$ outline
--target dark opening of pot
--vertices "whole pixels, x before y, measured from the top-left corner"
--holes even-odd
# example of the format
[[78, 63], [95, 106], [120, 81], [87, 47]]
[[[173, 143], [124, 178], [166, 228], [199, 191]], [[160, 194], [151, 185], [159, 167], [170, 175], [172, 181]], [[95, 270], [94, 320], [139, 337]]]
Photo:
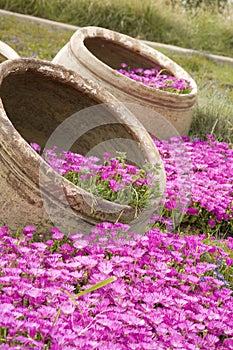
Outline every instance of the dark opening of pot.
[[118, 43], [111, 40], [106, 39], [103, 37], [93, 37], [91, 38], [87, 38], [84, 40], [84, 44], [89, 51], [101, 61], [109, 66], [114, 69], [119, 69], [121, 64], [121, 63], [125, 63], [129, 66], [133, 68], [155, 68], [160, 67], [151, 60], [142, 55], [139, 51], [136, 46], [130, 49], [125, 46], [121, 45]]
[[[95, 98], [73, 87], [71, 83], [65, 83], [43, 74], [35, 70], [28, 70], [25, 72], [12, 72], [5, 77], [0, 88], [0, 94], [7, 116], [16, 129], [27, 142], [36, 142], [43, 148], [56, 128], [68, 118], [74, 115], [76, 116], [75, 125], [76, 129], [83, 127], [84, 122], [89, 125], [94, 112], [99, 113], [100, 121], [105, 120], [92, 128], [87, 128], [87, 131], [78, 138], [76, 138], [71, 150], [78, 153], [85, 155], [97, 145], [111, 139], [118, 138], [133, 138], [128, 129], [117, 121], [113, 111], [112, 112], [107, 108], [93, 108], [101, 103], [100, 98]], [[81, 113], [80, 119], [80, 111], [87, 110], [92, 107], [86, 114]]]

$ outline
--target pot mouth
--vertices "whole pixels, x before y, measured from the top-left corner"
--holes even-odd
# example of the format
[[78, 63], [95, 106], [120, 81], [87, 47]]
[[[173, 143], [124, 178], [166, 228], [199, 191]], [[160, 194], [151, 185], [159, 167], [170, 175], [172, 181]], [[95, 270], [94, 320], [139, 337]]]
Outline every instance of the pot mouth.
[[[28, 74], [35, 73], [35, 78], [38, 76], [46, 82], [54, 81], [73, 89], [74, 93], [78, 91], [84, 94], [97, 103], [103, 103], [108, 104], [109, 109], [126, 130], [128, 125], [130, 130], [127, 130], [134, 140], [140, 143], [142, 155], [150, 162], [157, 163], [160, 158], [156, 147], [148, 134], [144, 128], [130, 112], [109, 93], [98, 85], [89, 80], [83, 78], [76, 73], [63, 67], [53, 63], [36, 59], [29, 59], [21, 58], [3, 62], [0, 66], [0, 127], [1, 131], [0, 136], [3, 147], [3, 151], [7, 154], [13, 156], [14, 160], [15, 171], [19, 173], [21, 177], [25, 177], [29, 187], [34, 190], [39, 189], [38, 176], [38, 172], [42, 165], [45, 172], [53, 175], [51, 176], [61, 178], [62, 185], [67, 197], [75, 198], [81, 194], [85, 194], [85, 196], [91, 200], [93, 196], [88, 192], [81, 189], [60, 175], [34, 151], [26, 140], [17, 129], [14, 124], [8, 117], [7, 109], [5, 109], [5, 99], [3, 92], [3, 88], [4, 83], [10, 76], [15, 77], [23, 76], [23, 80]], [[135, 213], [135, 209], [127, 205], [123, 205], [108, 201], [101, 200], [104, 206], [106, 201], [108, 206], [118, 213], [113, 219], [119, 216], [123, 209], [132, 217]], [[11, 100], [17, 92], [17, 88], [13, 87]], [[91, 215], [91, 207], [88, 214], [94, 218], [95, 214]], [[108, 220], [112, 221], [111, 216]]]
[[[187, 109], [187, 102], [191, 107], [195, 103], [197, 91], [197, 85], [191, 76], [181, 67], [167, 56], [143, 43], [138, 40], [123, 34], [99, 27], [94, 27], [90, 26], [81, 28], [76, 31], [71, 38], [69, 45], [71, 51], [75, 58], [83, 64], [87, 69], [91, 71], [101, 79], [121, 90], [125, 90], [128, 93], [146, 100], [153, 102], [157, 100], [163, 103], [167, 106], [171, 105], [174, 109], [182, 108], [182, 101]], [[121, 62], [130, 65], [134, 64], [133, 68], [154, 68], [159, 67], [167, 71], [177, 78], [183, 78], [189, 82], [192, 89], [190, 93], [184, 94], [178, 94], [159, 90], [141, 84], [127, 77], [116, 71], [120, 66]], [[176, 104], [179, 100], [179, 106]]]

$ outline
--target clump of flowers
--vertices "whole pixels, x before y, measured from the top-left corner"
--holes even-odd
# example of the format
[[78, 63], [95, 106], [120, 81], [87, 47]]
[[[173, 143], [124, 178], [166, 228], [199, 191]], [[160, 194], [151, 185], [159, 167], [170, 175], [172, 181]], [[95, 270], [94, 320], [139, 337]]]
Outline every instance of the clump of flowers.
[[[148, 163], [146, 163], [143, 169], [131, 164], [127, 164], [126, 159], [126, 153], [119, 152], [115, 158], [111, 158], [108, 153], [104, 153], [104, 164], [97, 164], [101, 160], [95, 156], [87, 157], [76, 153], [63, 151], [58, 152], [57, 147], [55, 147], [51, 150], [45, 150], [45, 158], [52, 168], [62, 175], [77, 186], [86, 190], [94, 195], [115, 203], [129, 205], [139, 209], [147, 207], [151, 200], [158, 198], [160, 195], [159, 170], [159, 165], [153, 166]], [[31, 146], [38, 152], [42, 151], [37, 144], [31, 142]]]
[[[198, 232], [219, 234], [221, 236], [233, 235], [233, 150], [231, 146], [224, 142], [219, 142], [213, 139], [212, 135], [207, 135], [206, 141], [196, 139], [192, 141], [186, 137], [177, 138], [183, 141], [182, 151], [184, 150], [186, 158], [190, 164], [189, 168], [189, 173], [185, 175], [190, 184], [190, 198], [189, 205], [186, 206], [184, 216], [181, 222], [196, 228]], [[154, 139], [155, 144], [158, 149], [163, 160], [166, 173], [166, 186], [164, 207], [167, 211], [166, 215], [170, 215], [179, 205], [180, 193], [184, 184], [181, 180], [179, 183], [179, 168], [183, 168], [183, 157], [180, 162], [180, 156], [175, 153], [177, 146], [177, 142], [161, 141]]]
[[187, 94], [191, 92], [192, 88], [190, 82], [182, 78], [177, 78], [171, 75], [164, 69], [152, 68], [148, 69], [138, 68], [133, 68], [129, 67], [126, 63], [122, 63], [120, 69], [117, 69], [117, 73], [118, 72], [135, 81], [146, 86], [156, 89], [172, 93], [181, 94]]
[[[160, 220], [156, 214], [154, 222], [152, 217], [151, 224], [160, 222], [170, 230], [172, 226], [169, 220], [177, 209], [183, 211], [182, 224], [194, 227], [197, 232], [208, 233], [213, 233], [221, 237], [233, 234], [233, 149], [228, 143], [215, 141], [211, 135], [207, 135], [206, 141], [196, 139], [192, 141], [186, 137], [174, 137], [171, 141], [158, 140], [154, 139], [155, 144], [162, 158], [166, 174], [166, 187], [164, 199], [164, 212]], [[154, 169], [139, 169], [132, 165], [126, 164], [125, 155], [120, 154], [115, 158], [110, 159], [109, 155], [105, 154], [105, 162], [103, 166], [96, 163], [100, 160], [95, 157], [86, 157], [70, 152], [58, 152], [54, 149], [46, 151], [48, 163], [58, 172], [79, 186], [103, 198], [123, 204], [129, 204], [141, 208], [145, 207], [151, 198], [159, 196], [158, 168]], [[38, 145], [32, 144], [33, 148], [40, 152]]]

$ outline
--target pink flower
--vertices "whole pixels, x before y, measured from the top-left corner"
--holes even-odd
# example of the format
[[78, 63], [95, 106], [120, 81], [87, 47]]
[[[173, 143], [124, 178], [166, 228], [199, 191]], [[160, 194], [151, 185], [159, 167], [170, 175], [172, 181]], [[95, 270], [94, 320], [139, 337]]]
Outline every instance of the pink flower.
[[53, 242], [54, 244], [53, 240], [47, 240], [46, 243], [46, 245], [50, 247], [53, 246]]
[[188, 207], [187, 214], [195, 215], [198, 215], [199, 211], [199, 209], [197, 208], [190, 207], [189, 209]]
[[121, 67], [124, 68], [126, 68], [128, 65], [125, 63], [121, 63]]
[[40, 153], [41, 151], [41, 147], [36, 143], [30, 143], [30, 145], [36, 152]]
[[226, 259], [226, 265], [230, 266], [233, 265], [233, 259], [232, 259], [228, 257]]
[[53, 228], [49, 231], [52, 233], [53, 240], [54, 239], [59, 241], [63, 239], [64, 235], [64, 233], [60, 232], [61, 231], [57, 228]]
[[24, 227], [23, 232], [29, 240], [30, 239], [33, 237], [33, 234], [36, 228], [33, 226], [29, 225]]
[[75, 306], [70, 302], [63, 304], [61, 307], [62, 312], [68, 315], [73, 313], [75, 309]]
[[108, 160], [110, 158], [110, 154], [106, 152], [105, 152], [103, 156], [105, 160]]
[[72, 251], [72, 246], [71, 245], [67, 243], [63, 243], [60, 248], [63, 252], [67, 252], [68, 253]]
[[109, 185], [112, 191], [117, 192], [118, 188], [118, 184], [116, 180], [112, 179], [109, 180]]
[[113, 267], [111, 262], [109, 261], [104, 261], [100, 263], [98, 267], [98, 269], [102, 272], [107, 275], [109, 274], [113, 271]]
[[208, 222], [209, 226], [212, 227], [216, 225], [216, 222], [214, 220], [210, 219]]
[[8, 232], [8, 226], [1, 226], [0, 229], [0, 238], [3, 238]]

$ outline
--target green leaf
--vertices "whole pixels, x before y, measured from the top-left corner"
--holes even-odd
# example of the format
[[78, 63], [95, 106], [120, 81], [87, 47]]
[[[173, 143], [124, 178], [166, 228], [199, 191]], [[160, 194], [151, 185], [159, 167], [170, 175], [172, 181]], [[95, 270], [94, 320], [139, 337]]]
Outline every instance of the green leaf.
[[83, 295], [84, 295], [90, 292], [94, 291], [107, 285], [116, 280], [116, 278], [115, 277], [111, 277], [107, 279], [98, 283], [91, 287], [85, 290], [80, 292], [74, 297], [72, 297], [72, 299], [76, 299]]

